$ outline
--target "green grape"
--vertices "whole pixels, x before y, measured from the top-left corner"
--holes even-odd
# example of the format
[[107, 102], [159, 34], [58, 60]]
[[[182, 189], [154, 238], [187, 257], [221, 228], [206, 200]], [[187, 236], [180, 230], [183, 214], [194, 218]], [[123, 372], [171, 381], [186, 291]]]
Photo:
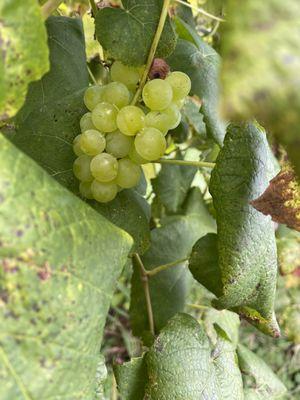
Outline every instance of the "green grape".
[[96, 106], [92, 112], [92, 121], [96, 128], [97, 129], [102, 132], [111, 132], [117, 129], [116, 118], [117, 118], [118, 110], [115, 106], [106, 102], [102, 102]]
[[111, 67], [110, 73], [111, 75], [111, 79], [114, 81], [120, 82], [126, 85], [129, 90], [134, 91], [135, 91], [138, 82], [140, 78], [140, 74], [138, 68], [131, 67], [123, 65], [120, 61], [115, 61]]
[[133, 138], [125, 135], [120, 132], [119, 130], [113, 132], [106, 135], [106, 152], [112, 155], [117, 158], [122, 158], [128, 155], [129, 152], [133, 144]]
[[183, 98], [175, 101], [173, 101], [173, 105], [174, 103], [178, 108], [179, 110], [182, 109], [183, 105], [184, 106], [186, 100], [187, 99]]
[[81, 182], [79, 186], [79, 191], [82, 196], [87, 199], [93, 199], [93, 195], [91, 189], [91, 182]]
[[120, 187], [125, 188], [131, 188], [137, 185], [141, 177], [141, 167], [134, 163], [134, 162], [127, 158], [122, 158], [124, 159], [119, 160], [118, 170], [118, 174], [116, 180], [116, 182]]
[[137, 152], [134, 145], [133, 145], [130, 150], [129, 154], [128, 155], [129, 157], [134, 163], [139, 164], [144, 164], [149, 163], [149, 160], [147, 160], [141, 157]]
[[101, 182], [109, 182], [115, 179], [117, 175], [118, 171], [118, 162], [115, 157], [109, 154], [105, 153], [101, 153], [94, 157], [91, 162], [90, 166], [91, 172], [94, 178]]
[[125, 107], [120, 110], [117, 116], [117, 125], [120, 131], [124, 134], [130, 136], [134, 135], [144, 127], [145, 123], [145, 115], [139, 107], [130, 105]]
[[152, 110], [157, 111], [163, 110], [169, 106], [172, 100], [173, 94], [172, 88], [170, 84], [165, 80], [159, 79], [155, 79], [146, 83], [143, 89], [142, 95], [145, 105]]
[[167, 82], [171, 85], [173, 92], [173, 99], [174, 101], [182, 99], [186, 97], [189, 93], [191, 89], [191, 81], [188, 75], [184, 73], [179, 71], [174, 71], [176, 72], [172, 72], [166, 79], [166, 83]]
[[97, 85], [96, 86], [92, 86], [87, 88], [84, 94], [84, 103], [89, 110], [92, 111], [96, 106], [98, 104], [103, 101], [102, 99], [104, 86]]
[[114, 183], [113, 182], [107, 183], [100, 182], [96, 180], [94, 180], [91, 185], [91, 189], [94, 199], [102, 203], [106, 203], [113, 200], [116, 196], [118, 191], [118, 186]]
[[91, 161], [91, 157], [90, 157], [86, 155], [81, 155], [74, 161], [73, 168], [73, 172], [76, 178], [83, 182], [88, 182], [92, 181], [93, 177], [91, 173], [90, 167]]
[[84, 153], [81, 148], [80, 145], [80, 139], [82, 135], [80, 134], [76, 136], [73, 141], [73, 153], [74, 151], [75, 155], [80, 156], [84, 154]]
[[155, 128], [149, 127], [150, 128], [145, 128], [139, 133], [137, 135], [135, 139], [135, 147], [138, 154], [142, 157], [147, 160], [152, 161], [159, 159], [164, 153], [166, 149], [166, 141], [164, 135], [160, 131]]
[[80, 146], [83, 152], [88, 155], [93, 156], [103, 152], [105, 148], [106, 144], [106, 142], [103, 134], [96, 130], [88, 130], [83, 133], [82, 134], [80, 140]]
[[171, 103], [171, 104], [168, 108], [164, 110], [164, 114], [166, 114], [168, 118], [169, 122], [169, 129], [174, 129], [180, 124], [181, 118], [181, 114], [177, 106], [173, 103]]
[[104, 88], [103, 95], [103, 101], [114, 105], [120, 109], [129, 104], [130, 98], [130, 93], [126, 86], [122, 83], [118, 82], [111, 82]]
[[83, 132], [90, 129], [96, 129], [92, 121], [92, 114], [91, 112], [87, 112], [82, 116], [80, 120], [80, 124], [81, 132]]
[[147, 114], [146, 113], [145, 121], [145, 125], [148, 127], [152, 127], [157, 129], [162, 132], [164, 136], [165, 136], [170, 128], [169, 116], [165, 113], [162, 111], [152, 111]]

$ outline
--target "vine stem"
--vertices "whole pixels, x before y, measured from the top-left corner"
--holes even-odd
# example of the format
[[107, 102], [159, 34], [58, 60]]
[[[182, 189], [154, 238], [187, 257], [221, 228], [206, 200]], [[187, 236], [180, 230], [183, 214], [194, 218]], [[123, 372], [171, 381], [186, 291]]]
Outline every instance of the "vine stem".
[[201, 14], [205, 15], [205, 16], [218, 21], [221, 22], [225, 22], [225, 20], [223, 18], [215, 16], [215, 15], [209, 13], [202, 8], [197, 7], [190, 4], [182, 0], [174, 0], [177, 2], [183, 5], [196, 11]]
[[98, 9], [94, 0], [90, 0], [90, 3], [94, 18], [95, 18], [97, 13]]
[[178, 160], [176, 159], [160, 159], [156, 161], [153, 161], [153, 163], [168, 164], [180, 165], [185, 166], [192, 166], [201, 167], [214, 168], [216, 164], [211, 162], [197, 161]]
[[52, 13], [52, 12], [56, 10], [62, 2], [64, 0], [48, 0], [41, 8], [41, 12], [44, 19], [47, 19]]
[[147, 310], [149, 325], [150, 331], [154, 337], [155, 334], [154, 321], [151, 299], [150, 295], [149, 280], [147, 273], [147, 272], [140, 257], [138, 253], [134, 253], [133, 256], [139, 266], [141, 275], [141, 279], [143, 286], [145, 297]]
[[163, 30], [166, 18], [167, 18], [169, 5], [171, 0], [164, 0], [160, 17], [156, 32], [149, 52], [145, 68], [137, 90], [133, 99], [131, 103], [133, 105], [135, 105], [139, 99], [143, 88], [145, 84], [155, 55], [160, 38]]
[[159, 266], [151, 270], [147, 270], [146, 273], [148, 277], [151, 277], [159, 273], [177, 265], [187, 261], [188, 259], [189, 258], [185, 258], [178, 260], [162, 265]]

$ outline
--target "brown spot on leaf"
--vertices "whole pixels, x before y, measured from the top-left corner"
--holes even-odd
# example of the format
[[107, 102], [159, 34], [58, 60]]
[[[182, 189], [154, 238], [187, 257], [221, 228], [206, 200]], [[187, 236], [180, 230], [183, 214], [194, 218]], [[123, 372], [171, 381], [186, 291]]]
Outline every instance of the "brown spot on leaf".
[[40, 280], [45, 281], [49, 280], [51, 278], [52, 272], [51, 274], [51, 269], [49, 263], [46, 262], [38, 271], [37, 274], [40, 279]]
[[170, 68], [166, 61], [160, 58], [155, 58], [153, 61], [151, 68], [149, 72], [149, 78], [152, 79], [165, 79], [167, 76], [170, 70]]
[[250, 203], [252, 206], [265, 215], [270, 215], [275, 222], [285, 224], [289, 227], [298, 231], [300, 231], [300, 187], [294, 171], [289, 167], [282, 171], [274, 178], [270, 182], [269, 186], [259, 198]]

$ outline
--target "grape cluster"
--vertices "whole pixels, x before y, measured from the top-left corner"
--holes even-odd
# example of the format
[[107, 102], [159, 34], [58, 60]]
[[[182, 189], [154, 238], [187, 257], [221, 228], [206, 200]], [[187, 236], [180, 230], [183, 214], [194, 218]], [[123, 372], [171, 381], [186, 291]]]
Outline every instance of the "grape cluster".
[[111, 82], [103, 86], [97, 85], [89, 87], [84, 93], [84, 102], [89, 111], [83, 115], [80, 121], [81, 134], [75, 137], [73, 144], [73, 149], [78, 158], [74, 162], [73, 168], [74, 174], [80, 181], [79, 189], [82, 196], [88, 199], [94, 199], [103, 204], [114, 199], [120, 190], [134, 187], [138, 184], [141, 176], [141, 165], [159, 159], [165, 152], [167, 145], [165, 137], [170, 129], [174, 129], [179, 125], [181, 118], [180, 110], [191, 87], [191, 82], [188, 76], [181, 72], [172, 72], [164, 79], [154, 79], [147, 82], [142, 90], [142, 99], [144, 104], [130, 105], [134, 91], [140, 79], [141, 69], [126, 66], [116, 60], [110, 70]]

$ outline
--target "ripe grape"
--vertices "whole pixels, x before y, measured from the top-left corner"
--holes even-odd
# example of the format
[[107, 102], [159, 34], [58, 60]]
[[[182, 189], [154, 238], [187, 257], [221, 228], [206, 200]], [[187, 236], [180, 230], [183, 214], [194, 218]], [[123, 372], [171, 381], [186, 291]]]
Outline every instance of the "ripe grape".
[[173, 105], [174, 103], [178, 108], [179, 110], [182, 109], [183, 105], [184, 107], [185, 101], [187, 99], [183, 98], [175, 101], [173, 101]]
[[105, 86], [105, 87], [103, 91], [103, 101], [114, 105], [120, 109], [121, 108], [129, 104], [130, 98], [130, 93], [126, 86], [122, 83], [118, 82], [112, 82]]
[[155, 128], [149, 127], [150, 128], [145, 128], [139, 133], [137, 135], [135, 139], [135, 147], [138, 154], [143, 158], [147, 160], [152, 161], [159, 159], [164, 153], [166, 149], [166, 141], [164, 135], [160, 131]]
[[144, 127], [145, 123], [145, 116], [143, 112], [140, 108], [135, 106], [130, 105], [125, 107], [120, 110], [117, 116], [117, 125], [120, 131], [124, 134], [130, 136], [134, 135]]
[[135, 163], [138, 164], [145, 164], [149, 162], [149, 161], [141, 157], [137, 152], [135, 148], [135, 147], [134, 143], [130, 150], [129, 154], [128, 154], [130, 159]]
[[99, 131], [104, 132], [111, 132], [117, 129], [116, 118], [117, 118], [118, 110], [115, 106], [106, 102], [102, 102], [95, 107], [92, 112], [92, 121], [95, 126]]
[[145, 125], [148, 127], [152, 127], [157, 129], [163, 133], [165, 136], [170, 128], [169, 116], [165, 113], [162, 111], [152, 111], [147, 114], [146, 113], [145, 121]]
[[169, 123], [169, 129], [174, 129], [180, 124], [181, 118], [181, 114], [177, 106], [173, 103], [171, 103], [171, 104], [168, 108], [164, 110], [164, 113], [167, 115]]
[[120, 132], [119, 130], [113, 132], [106, 135], [106, 152], [112, 155], [117, 158], [122, 158], [128, 155], [129, 152], [133, 144], [133, 138], [125, 135]]
[[80, 142], [80, 146], [83, 152], [86, 154], [91, 156], [96, 155], [103, 152], [105, 148], [106, 144], [106, 142], [103, 134], [96, 130], [88, 130], [81, 134]]
[[171, 85], [165, 80], [159, 79], [155, 79], [146, 83], [143, 89], [142, 95], [145, 105], [152, 110], [156, 111], [162, 110], [168, 107], [172, 101], [173, 93]]
[[80, 124], [81, 132], [83, 132], [90, 129], [96, 129], [92, 121], [92, 114], [91, 112], [87, 112], [82, 116], [80, 120]]
[[100, 182], [96, 180], [94, 180], [91, 185], [91, 189], [94, 199], [102, 203], [106, 203], [113, 200], [116, 196], [118, 191], [118, 186], [114, 183], [113, 182], [107, 183]]
[[84, 154], [84, 153], [81, 148], [80, 145], [80, 139], [82, 135], [80, 134], [76, 136], [73, 141], [73, 153], [74, 151], [75, 155], [80, 156]]
[[109, 182], [115, 179], [117, 175], [118, 171], [118, 162], [115, 157], [109, 154], [105, 153], [101, 153], [94, 157], [91, 162], [90, 167], [92, 175], [99, 181], [102, 182]]
[[189, 77], [189, 76], [184, 73], [179, 71], [174, 71], [176, 72], [172, 72], [166, 79], [166, 83], [167, 82], [171, 85], [173, 92], [173, 99], [174, 101], [182, 99], [186, 97], [189, 93], [191, 89], [191, 81]]
[[81, 155], [74, 161], [73, 168], [73, 172], [77, 179], [78, 179], [83, 182], [88, 182], [92, 181], [93, 177], [91, 173], [90, 167], [91, 161], [91, 157], [90, 157], [86, 155]]
[[85, 198], [89, 199], [93, 199], [93, 195], [91, 189], [91, 182], [81, 182], [79, 186], [79, 191], [81, 195]]
[[92, 111], [95, 107], [98, 104], [103, 101], [102, 99], [103, 91], [104, 87], [99, 85], [95, 85], [87, 88], [84, 94], [84, 103], [89, 110]]
[[135, 91], [136, 87], [137, 84], [140, 78], [140, 76], [139, 69], [136, 68], [123, 65], [120, 61], [115, 61], [111, 67], [110, 71], [111, 77], [113, 81], [121, 82], [127, 86], [129, 90]]
[[116, 180], [116, 182], [120, 187], [125, 188], [131, 188], [137, 185], [140, 179], [141, 175], [141, 167], [136, 164], [128, 158], [124, 158], [124, 159], [119, 160], [118, 170], [118, 174]]

